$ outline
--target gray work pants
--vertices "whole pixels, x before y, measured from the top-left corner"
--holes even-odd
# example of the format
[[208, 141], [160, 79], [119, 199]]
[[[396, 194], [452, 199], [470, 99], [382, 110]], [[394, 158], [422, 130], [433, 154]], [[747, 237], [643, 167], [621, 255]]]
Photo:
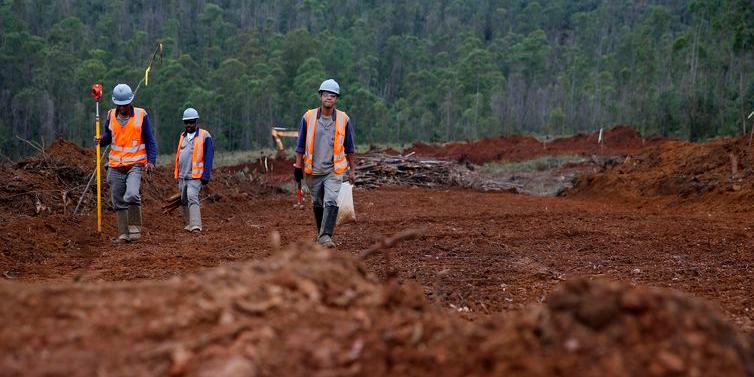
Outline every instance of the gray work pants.
[[201, 230], [202, 228], [199, 193], [202, 187], [201, 179], [185, 179], [181, 178], [178, 182], [178, 187], [181, 194], [181, 202], [184, 207], [184, 212], [187, 216], [186, 220], [187, 224], [188, 230], [198, 229]]
[[108, 168], [108, 182], [110, 186], [112, 203], [115, 210], [127, 210], [129, 205], [140, 206], [141, 202], [140, 192], [141, 180], [141, 175], [143, 166], [140, 163], [130, 168], [127, 172], [123, 172], [115, 168]]
[[312, 203], [314, 207], [332, 207], [337, 206], [337, 200], [343, 180], [343, 174], [336, 174], [332, 172], [325, 175], [306, 175], [304, 181], [311, 193]]

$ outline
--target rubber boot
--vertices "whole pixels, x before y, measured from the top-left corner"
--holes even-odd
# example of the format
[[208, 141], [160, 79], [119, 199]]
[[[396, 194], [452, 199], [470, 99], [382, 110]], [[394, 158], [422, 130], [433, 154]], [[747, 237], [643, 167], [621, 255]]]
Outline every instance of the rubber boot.
[[141, 210], [141, 206], [137, 205], [129, 205], [128, 210], [128, 221], [129, 237], [130, 241], [135, 241], [141, 238], [142, 221]]
[[128, 210], [117, 210], [116, 213], [117, 224], [118, 232], [119, 236], [112, 242], [118, 244], [126, 243], [130, 242], [129, 230], [128, 221]]
[[317, 240], [321, 231], [324, 209], [323, 207], [313, 206], [313, 208], [317, 232], [316, 231], [317, 236]]
[[323, 222], [318, 241], [320, 245], [329, 248], [335, 248], [335, 243], [331, 240], [334, 233], [334, 229], [336, 224], [339, 207], [335, 206], [326, 206], [324, 210]]
[[202, 226], [200, 208], [198, 205], [188, 206], [189, 220], [189, 232], [202, 232]]
[[182, 207], [184, 222], [185, 225], [184, 230], [186, 231], [190, 231], [190, 216], [188, 208], [188, 206], [184, 205]]

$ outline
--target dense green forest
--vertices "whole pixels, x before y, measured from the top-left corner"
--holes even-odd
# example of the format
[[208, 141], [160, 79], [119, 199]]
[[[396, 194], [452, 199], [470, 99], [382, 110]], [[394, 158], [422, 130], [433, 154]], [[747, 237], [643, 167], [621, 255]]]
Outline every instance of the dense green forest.
[[413, 0], [391, 1], [238, 0], [134, 1], [112, 0], [8, 0], [0, 2], [0, 149], [5, 156], [14, 157], [30, 152], [30, 147], [15, 137], [48, 142], [59, 135], [83, 145], [92, 145], [94, 103], [87, 94], [92, 83], [101, 82], [106, 89], [104, 107], [110, 108], [109, 93], [116, 83], [125, 82], [135, 87], [158, 40], [164, 43], [164, 60], [153, 68], [149, 86], [140, 88], [135, 103], [150, 112], [162, 152], [172, 152], [181, 125], [180, 116], [186, 105], [196, 107], [223, 150], [270, 146], [270, 126], [294, 127], [305, 110], [317, 103], [316, 90], [322, 79], [333, 77], [342, 85], [341, 107], [353, 118], [358, 143], [462, 140], [512, 133], [555, 135], [591, 130], [620, 123], [633, 125], [643, 132], [696, 140], [744, 132], [745, 118], [754, 106], [754, 0], [541, 0]]

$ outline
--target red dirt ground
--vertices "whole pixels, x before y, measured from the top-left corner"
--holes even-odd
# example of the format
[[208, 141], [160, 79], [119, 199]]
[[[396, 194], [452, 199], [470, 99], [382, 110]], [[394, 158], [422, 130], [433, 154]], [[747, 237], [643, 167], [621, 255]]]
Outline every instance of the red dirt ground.
[[[311, 239], [314, 233], [310, 210], [292, 210], [293, 196], [268, 186], [269, 177], [254, 172], [259, 163], [219, 169], [203, 203], [205, 230], [201, 235], [185, 234], [177, 211], [162, 216], [159, 199], [174, 192], [169, 170], [164, 168], [144, 183], [144, 239], [137, 244], [112, 246], [114, 215], [106, 210], [104, 235], [96, 235], [91, 200], [86, 203], [86, 215], [72, 216], [50, 202], [52, 215], [33, 216], [33, 202], [5, 198], [7, 191], [0, 191], [1, 226], [0, 283], [0, 369], [9, 375], [408, 375], [633, 376], [754, 375], [751, 346], [754, 332], [754, 239], [750, 225], [751, 210], [723, 213], [719, 202], [696, 195], [668, 210], [667, 200], [637, 197], [620, 198], [577, 190], [566, 198], [540, 198], [504, 193], [484, 193], [461, 189], [384, 188], [354, 192], [358, 222], [338, 227], [336, 254], [314, 252], [305, 245], [283, 254], [274, 254], [270, 234], [278, 231], [283, 245]], [[2, 173], [19, 177], [15, 187], [51, 187], [43, 177], [67, 169], [52, 152], [46, 165], [35, 169], [4, 167]], [[422, 235], [358, 262], [352, 258], [382, 238], [411, 227], [424, 229]], [[711, 162], [710, 146], [677, 144], [690, 164]], [[270, 181], [282, 181], [287, 162], [282, 162]], [[80, 170], [72, 182], [88, 178], [88, 171]], [[672, 143], [644, 153], [658, 153]], [[645, 286], [668, 288], [673, 291], [658, 291]], [[623, 282], [617, 285], [589, 280]]]
[[459, 161], [467, 161], [477, 164], [495, 161], [523, 161], [550, 155], [592, 155], [607, 156], [635, 154], [648, 146], [661, 144], [667, 140], [661, 139], [645, 139], [630, 126], [619, 125], [604, 131], [602, 147], [598, 143], [598, 132], [583, 134], [542, 142], [533, 137], [516, 135], [491, 138], [484, 139], [472, 142], [457, 142], [439, 145], [416, 143], [410, 148], [404, 151], [404, 155], [413, 152], [420, 156], [447, 158]]

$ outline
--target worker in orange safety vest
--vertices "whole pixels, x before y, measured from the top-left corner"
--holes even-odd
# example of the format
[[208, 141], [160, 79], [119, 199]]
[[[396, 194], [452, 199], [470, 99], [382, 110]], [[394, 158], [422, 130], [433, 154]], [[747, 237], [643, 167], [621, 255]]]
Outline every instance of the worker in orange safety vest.
[[185, 132], [181, 133], [176, 153], [174, 169], [174, 176], [178, 181], [178, 187], [180, 191], [185, 225], [184, 230], [191, 232], [202, 232], [202, 227], [199, 193], [203, 186], [208, 184], [210, 180], [213, 161], [214, 149], [212, 135], [206, 130], [199, 128], [199, 112], [193, 108], [187, 108], [183, 114], [183, 120]]
[[335, 247], [333, 236], [338, 212], [337, 199], [344, 176], [347, 171], [349, 181], [354, 182], [355, 178], [353, 159], [355, 150], [352, 122], [346, 113], [335, 108], [340, 94], [339, 84], [335, 80], [329, 79], [320, 84], [319, 93], [321, 106], [307, 111], [302, 118], [299, 129], [294, 168], [294, 177], [297, 182], [304, 180], [311, 194], [316, 227], [318, 243], [329, 248]]
[[95, 137], [94, 141], [102, 146], [110, 145], [107, 180], [110, 186], [112, 205], [116, 212], [118, 236], [113, 243], [124, 243], [140, 240], [142, 231], [141, 200], [140, 192], [142, 172], [151, 173], [154, 168], [157, 156], [157, 145], [151, 130], [149, 115], [143, 108], [133, 107], [134, 94], [129, 86], [125, 84], [119, 84], [113, 89], [112, 100], [116, 107], [108, 112], [104, 125], [104, 134], [99, 138]]

